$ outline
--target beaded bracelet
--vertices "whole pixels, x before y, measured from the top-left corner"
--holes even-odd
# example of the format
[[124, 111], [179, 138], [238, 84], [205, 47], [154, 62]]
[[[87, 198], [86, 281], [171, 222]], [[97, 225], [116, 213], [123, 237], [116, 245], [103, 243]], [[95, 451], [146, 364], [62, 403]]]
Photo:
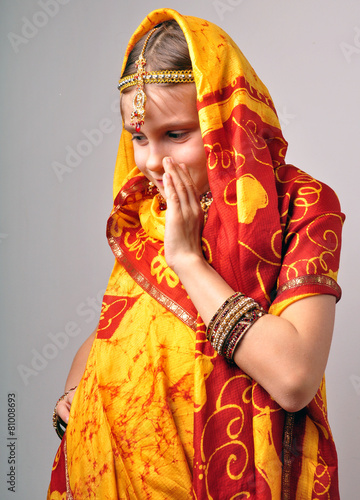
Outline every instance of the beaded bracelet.
[[228, 298], [216, 312], [209, 323], [206, 333], [208, 339], [213, 347], [217, 352], [231, 362], [233, 362], [234, 352], [246, 333], [255, 322], [267, 312], [253, 299], [238, 292]]
[[55, 431], [59, 438], [62, 439], [64, 435], [67, 425], [61, 418], [57, 413], [57, 409], [58, 403], [64, 399], [70, 392], [75, 390], [78, 386], [75, 386], [64, 393], [57, 401], [54, 408], [53, 413], [52, 420]]
[[215, 325], [215, 324], [222, 316], [226, 315], [228, 309], [235, 301], [235, 303], [239, 300], [244, 296], [241, 292], [236, 292], [225, 301], [216, 312], [210, 321], [207, 328], [207, 337], [209, 341], [210, 339], [211, 333]]
[[210, 340], [215, 350], [219, 352], [221, 351], [221, 346], [225, 343], [228, 336], [233, 329], [241, 318], [249, 311], [257, 307], [259, 305], [252, 299], [247, 297], [243, 297], [241, 301], [231, 308], [226, 316], [223, 316], [220, 322], [216, 322], [213, 329], [214, 335], [212, 335]]
[[208, 338], [215, 347], [217, 349], [218, 342], [221, 342], [221, 338], [233, 327], [241, 316], [249, 309], [256, 307], [256, 302], [252, 299], [243, 295], [241, 295], [226, 306], [222, 307], [221, 314], [217, 313], [214, 321], [209, 324], [208, 329]]
[[247, 332], [259, 318], [266, 314], [266, 313], [263, 309], [259, 307], [247, 313], [241, 321], [236, 326], [236, 330], [234, 328], [227, 340], [226, 344], [223, 349], [222, 355], [233, 363], [233, 359], [235, 351]]

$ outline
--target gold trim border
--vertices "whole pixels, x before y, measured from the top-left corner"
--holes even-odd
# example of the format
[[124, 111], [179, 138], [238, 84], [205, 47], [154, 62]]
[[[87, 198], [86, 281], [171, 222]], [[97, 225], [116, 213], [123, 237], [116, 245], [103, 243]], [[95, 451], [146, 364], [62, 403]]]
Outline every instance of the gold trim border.
[[294, 413], [286, 413], [284, 430], [283, 445], [283, 460], [282, 483], [282, 500], [291, 500], [291, 478], [292, 456], [292, 446], [294, 425], [295, 415]]
[[67, 449], [67, 446], [66, 437], [65, 435], [64, 442], [64, 446], [65, 466], [66, 486], [66, 500], [74, 500], [74, 498], [71, 491], [69, 475], [68, 468]]
[[277, 298], [283, 293], [289, 290], [305, 285], [319, 285], [326, 286], [330, 288], [336, 292], [337, 301], [339, 301], [341, 297], [341, 288], [334, 279], [328, 276], [320, 275], [305, 275], [298, 277], [294, 278], [283, 285], [277, 290]]
[[132, 278], [138, 283], [141, 288], [177, 317], [194, 331], [197, 329], [197, 320], [192, 316], [181, 306], [157, 288], [139, 271], [135, 268], [127, 257], [122, 249], [116, 241], [114, 237], [109, 237], [108, 241], [116, 257], [124, 266]]

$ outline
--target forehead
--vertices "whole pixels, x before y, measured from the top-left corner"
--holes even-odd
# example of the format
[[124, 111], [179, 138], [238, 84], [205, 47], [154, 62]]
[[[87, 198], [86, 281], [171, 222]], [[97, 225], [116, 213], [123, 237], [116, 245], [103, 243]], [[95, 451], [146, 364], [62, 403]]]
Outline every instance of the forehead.
[[[187, 116], [197, 117], [196, 94], [196, 88], [194, 83], [182, 83], [184, 84], [167, 85], [155, 84], [145, 85], [146, 101], [145, 107], [147, 120], [153, 116], [159, 119], [164, 118], [173, 118]], [[135, 93], [135, 86], [129, 90], [121, 94], [120, 106], [122, 115], [125, 122], [129, 122], [131, 113], [133, 109], [133, 100]]]

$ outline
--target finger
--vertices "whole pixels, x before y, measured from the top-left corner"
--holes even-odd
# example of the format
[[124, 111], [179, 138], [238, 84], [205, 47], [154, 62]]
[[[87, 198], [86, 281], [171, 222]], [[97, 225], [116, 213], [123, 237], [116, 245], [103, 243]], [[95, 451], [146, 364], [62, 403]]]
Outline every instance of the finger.
[[163, 161], [164, 169], [165, 172], [163, 177], [164, 185], [164, 190], [166, 199], [168, 204], [168, 208], [174, 207], [176, 210], [181, 209], [188, 204], [188, 196], [187, 191], [186, 180], [182, 179], [179, 173], [179, 166], [176, 166], [172, 159], [170, 157], [166, 157]]
[[169, 163], [170, 171], [171, 173], [176, 176], [176, 178], [188, 188], [192, 189], [191, 190], [195, 188], [195, 185], [193, 180], [185, 164], [183, 163], [177, 163], [173, 160]]
[[169, 172], [165, 172], [162, 177], [164, 188], [164, 192], [167, 205], [168, 213], [174, 208], [175, 213], [181, 213], [181, 204], [177, 190], [174, 184], [173, 176]]
[[64, 400], [63, 400], [59, 402], [57, 406], [57, 413], [59, 417], [64, 421], [62, 422], [68, 423], [70, 411], [70, 404], [68, 403]]
[[164, 188], [165, 196], [167, 200], [168, 201], [175, 192], [175, 190], [172, 179], [171, 174], [167, 173], [164, 173], [162, 179], [164, 184]]
[[187, 168], [185, 163], [179, 163], [179, 168], [180, 166], [181, 171], [186, 177], [188, 179], [191, 181], [191, 187], [188, 191], [189, 199], [195, 202], [197, 206], [199, 203], [201, 193], [199, 191], [191, 176], [191, 175]]
[[173, 189], [174, 189], [179, 197], [180, 205], [189, 205], [193, 208], [197, 206], [199, 202], [199, 198], [198, 191], [191, 177], [191, 176], [184, 163], [176, 164], [171, 157], [165, 157], [164, 160], [164, 168], [165, 172], [171, 176]]
[[75, 395], [75, 390], [71, 391], [70, 391], [65, 398], [65, 400], [70, 406], [72, 402]]
[[179, 163], [177, 168], [179, 177], [186, 187], [187, 195], [187, 205], [184, 209], [185, 211], [184, 216], [186, 217], [191, 214], [187, 211], [188, 207], [190, 211], [196, 218], [202, 218], [203, 214], [200, 203], [200, 193], [197, 187], [192, 178], [190, 173], [187, 168], [185, 163]]
[[163, 163], [164, 171], [168, 173], [172, 176], [175, 186], [177, 183], [185, 185], [183, 187], [189, 187], [193, 186], [193, 182], [190, 175], [189, 175], [188, 171], [180, 167], [180, 164], [176, 163], [171, 157], [165, 157]]

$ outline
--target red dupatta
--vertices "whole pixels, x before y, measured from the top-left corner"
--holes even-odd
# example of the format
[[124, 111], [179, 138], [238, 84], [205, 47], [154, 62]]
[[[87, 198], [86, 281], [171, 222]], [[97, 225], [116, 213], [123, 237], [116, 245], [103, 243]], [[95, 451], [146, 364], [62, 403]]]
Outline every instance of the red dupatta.
[[[332, 294], [340, 298], [340, 289], [335, 282], [339, 265], [340, 237], [343, 219], [337, 197], [329, 187], [294, 167], [285, 164], [286, 142], [283, 137], [273, 104], [267, 90], [232, 40], [219, 28], [203, 20], [182, 16], [170, 9], [161, 9], [148, 15], [131, 39], [127, 51], [127, 55], [138, 39], [158, 23], [173, 18], [179, 23], [188, 42], [198, 95], [198, 111], [208, 163], [209, 184], [214, 198], [203, 234], [203, 248], [208, 261], [232, 288], [252, 297], [273, 314], [279, 314], [290, 302], [317, 293]], [[208, 366], [195, 376], [195, 390], [203, 393], [203, 403], [195, 404], [194, 423], [194, 496], [199, 499], [242, 498], [261, 499], [290, 498], [338, 498], [336, 453], [327, 419], [323, 385], [309, 406], [295, 415], [286, 414], [259, 385], [237, 367], [231, 366], [216, 354], [205, 338], [205, 326], [197, 317], [197, 366]], [[115, 194], [126, 174], [127, 179], [115, 201], [115, 208], [108, 225], [109, 242], [116, 256], [143, 288], [188, 325], [195, 324], [196, 312], [180, 282], [175, 287], [163, 256], [163, 242], [143, 237], [142, 260], [137, 260], [124, 242], [124, 238], [142, 239], [131, 227], [131, 220], [138, 220], [138, 203], [145, 195], [146, 180], [135, 168], [129, 136], [124, 130], [120, 145], [114, 185]], [[154, 258], [160, 272], [168, 273], [169, 279], [159, 282], [154, 271]], [[126, 232], [118, 229], [128, 220]]]

